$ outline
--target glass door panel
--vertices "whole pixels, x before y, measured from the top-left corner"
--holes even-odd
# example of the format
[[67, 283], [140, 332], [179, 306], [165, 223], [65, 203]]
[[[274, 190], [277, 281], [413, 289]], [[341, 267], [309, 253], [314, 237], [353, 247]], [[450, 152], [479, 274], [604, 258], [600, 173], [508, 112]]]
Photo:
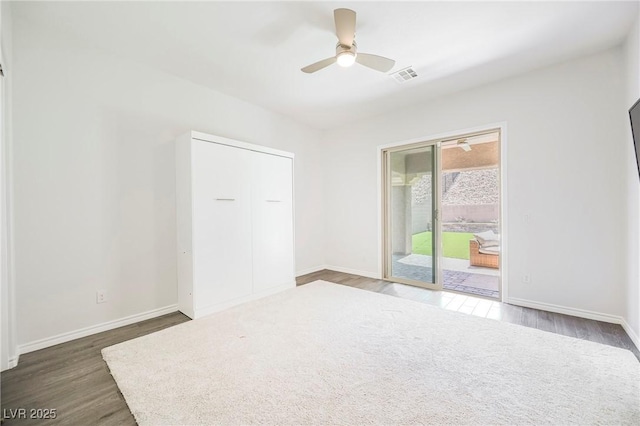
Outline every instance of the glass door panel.
[[386, 258], [385, 279], [432, 288], [438, 288], [437, 257], [437, 225], [434, 221], [437, 203], [436, 196], [436, 145], [433, 144], [404, 150], [390, 150], [385, 152], [385, 202], [386, 224], [385, 230]]

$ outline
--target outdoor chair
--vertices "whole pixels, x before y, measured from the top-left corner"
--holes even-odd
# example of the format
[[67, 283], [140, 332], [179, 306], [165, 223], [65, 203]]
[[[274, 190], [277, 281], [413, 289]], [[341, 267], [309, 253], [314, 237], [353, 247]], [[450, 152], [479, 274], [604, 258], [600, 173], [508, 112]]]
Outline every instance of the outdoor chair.
[[489, 233], [475, 234], [475, 238], [469, 241], [470, 261], [470, 265], [473, 266], [493, 268], [499, 268], [499, 259], [500, 247], [499, 236], [491, 231], [487, 231], [496, 236], [494, 237], [487, 235]]

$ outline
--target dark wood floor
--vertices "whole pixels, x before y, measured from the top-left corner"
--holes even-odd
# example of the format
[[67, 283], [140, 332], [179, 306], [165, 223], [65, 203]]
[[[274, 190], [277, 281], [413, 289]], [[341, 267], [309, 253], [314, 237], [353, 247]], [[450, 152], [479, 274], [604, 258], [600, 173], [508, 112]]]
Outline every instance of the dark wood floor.
[[[17, 367], [1, 373], [1, 403], [4, 420], [3, 425], [22, 424], [106, 425], [135, 425], [135, 421], [100, 354], [103, 348], [175, 325], [190, 319], [177, 311], [171, 314], [30, 353], [21, 356]], [[620, 326], [504, 304], [500, 304], [501, 320], [632, 350], [640, 360], [640, 354], [624, 331]], [[319, 279], [435, 305], [443, 293], [347, 274], [325, 270], [297, 278], [299, 286]], [[31, 409], [56, 409], [56, 420], [8, 419], [9, 412], [20, 408]]]
[[[19, 356], [19, 364], [15, 368], [1, 373], [1, 402], [4, 421], [3, 426], [12, 424], [91, 425], [135, 425], [136, 422], [101, 356], [101, 350], [106, 347], [160, 330], [190, 320], [179, 311], [167, 315], [83, 338]], [[20, 408], [31, 409], [56, 409], [57, 418], [53, 420], [21, 419], [7, 419], [10, 410], [15, 410]]]

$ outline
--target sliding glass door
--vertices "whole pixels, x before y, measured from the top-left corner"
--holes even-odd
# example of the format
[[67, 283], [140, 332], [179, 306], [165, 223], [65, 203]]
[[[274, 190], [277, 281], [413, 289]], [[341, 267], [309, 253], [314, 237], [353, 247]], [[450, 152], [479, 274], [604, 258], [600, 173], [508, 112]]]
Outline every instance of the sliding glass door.
[[382, 149], [383, 205], [383, 279], [432, 289], [441, 289], [497, 299], [501, 297], [501, 267], [504, 255], [501, 239], [501, 166], [500, 159], [501, 131], [495, 127], [484, 130], [433, 140]]
[[384, 232], [384, 279], [428, 288], [441, 289], [438, 269], [439, 263], [439, 227], [437, 223], [438, 188], [438, 177], [437, 168], [439, 152], [438, 143], [424, 143], [417, 146], [383, 150], [384, 208], [385, 221]]

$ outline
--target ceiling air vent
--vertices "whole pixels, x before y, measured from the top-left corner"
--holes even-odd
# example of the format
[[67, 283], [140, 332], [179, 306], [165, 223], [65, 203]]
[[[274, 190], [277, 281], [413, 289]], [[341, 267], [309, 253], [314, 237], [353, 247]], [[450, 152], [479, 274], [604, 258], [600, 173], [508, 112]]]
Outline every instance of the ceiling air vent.
[[411, 67], [408, 67], [393, 73], [389, 75], [399, 83], [403, 83], [409, 80], [415, 79], [418, 76], [415, 70]]

